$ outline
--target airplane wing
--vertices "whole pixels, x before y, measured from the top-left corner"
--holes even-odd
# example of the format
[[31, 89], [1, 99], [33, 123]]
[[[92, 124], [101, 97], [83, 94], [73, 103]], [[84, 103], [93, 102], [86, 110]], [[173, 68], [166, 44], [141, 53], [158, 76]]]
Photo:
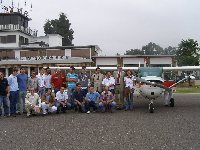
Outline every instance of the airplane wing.
[[[101, 70], [117, 70], [117, 67], [99, 67]], [[137, 70], [140, 68], [138, 67], [122, 67], [123, 70], [128, 70], [129, 69], [133, 70]], [[51, 69], [56, 69], [56, 68], [68, 70], [71, 68], [69, 67], [48, 67]], [[97, 67], [86, 67], [87, 70], [95, 70]], [[82, 67], [73, 67], [78, 70], [82, 69]]]
[[189, 71], [200, 70], [200, 66], [182, 66], [180, 67], [163, 67], [163, 70], [166, 71]]

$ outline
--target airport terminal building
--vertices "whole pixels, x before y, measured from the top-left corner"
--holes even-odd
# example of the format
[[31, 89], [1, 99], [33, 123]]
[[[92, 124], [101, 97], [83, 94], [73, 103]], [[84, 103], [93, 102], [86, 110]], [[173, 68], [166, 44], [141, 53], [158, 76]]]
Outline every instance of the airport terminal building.
[[4, 71], [6, 76], [10, 75], [12, 67], [20, 67], [22, 66], [26, 68], [29, 75], [31, 70], [37, 70], [42, 67], [71, 66], [71, 65], [78, 66], [91, 66], [95, 67], [108, 66], [115, 66], [119, 64], [126, 67], [138, 67], [153, 66], [151, 67], [175, 66], [176, 64], [175, 55], [130, 55], [104, 56], [100, 56], [101, 51], [102, 51], [98, 45], [78, 46], [62, 46], [62, 36], [55, 34], [50, 34], [43, 36], [37, 36], [37, 30], [31, 30], [27, 23], [31, 20], [25, 12], [19, 11], [18, 12], [8, 11], [9, 12], [0, 13], [0, 69]]

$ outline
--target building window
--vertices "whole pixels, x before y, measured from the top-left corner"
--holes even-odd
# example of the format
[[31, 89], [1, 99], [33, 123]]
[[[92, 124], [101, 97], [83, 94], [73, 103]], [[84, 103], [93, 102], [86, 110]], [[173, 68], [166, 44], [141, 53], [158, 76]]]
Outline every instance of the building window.
[[16, 43], [16, 35], [8, 35], [7, 38], [7, 43]]
[[0, 43], [16, 43], [16, 35], [9, 35], [7, 36], [0, 36]]
[[6, 36], [0, 36], [0, 43], [6, 43]]

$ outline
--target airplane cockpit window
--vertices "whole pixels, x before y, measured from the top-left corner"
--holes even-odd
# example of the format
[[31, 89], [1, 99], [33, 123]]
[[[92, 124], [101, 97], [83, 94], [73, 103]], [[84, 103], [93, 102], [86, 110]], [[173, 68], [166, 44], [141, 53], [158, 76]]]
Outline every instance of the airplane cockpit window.
[[161, 77], [163, 72], [163, 69], [159, 67], [141, 67], [139, 70], [139, 76], [142, 77], [152, 76]]

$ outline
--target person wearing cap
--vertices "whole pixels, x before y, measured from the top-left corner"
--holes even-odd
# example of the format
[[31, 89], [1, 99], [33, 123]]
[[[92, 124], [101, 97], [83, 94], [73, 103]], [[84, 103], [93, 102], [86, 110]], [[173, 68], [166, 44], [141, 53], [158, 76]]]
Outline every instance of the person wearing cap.
[[19, 89], [17, 79], [18, 70], [17, 68], [13, 68], [12, 74], [8, 77], [8, 83], [10, 87], [10, 94], [9, 98], [10, 102], [10, 115], [14, 117], [16, 117], [16, 105], [19, 99]]
[[70, 68], [70, 72], [66, 75], [66, 79], [68, 90], [68, 96], [69, 102], [70, 102], [73, 109], [74, 106], [74, 100], [72, 94], [73, 92], [76, 88], [76, 84], [78, 81], [78, 74], [75, 73], [75, 69], [74, 66], [71, 66]]
[[104, 76], [101, 72], [100, 68], [98, 67], [97, 66], [96, 71], [91, 77], [91, 82], [94, 86], [94, 90], [97, 92], [101, 93], [102, 91], [102, 83]]
[[90, 75], [86, 72], [86, 68], [87, 67], [83, 66], [81, 71], [78, 76], [78, 83], [82, 84], [81, 85], [81, 87], [84, 92], [84, 98], [88, 92], [88, 87], [90, 83]]
[[113, 72], [113, 76], [115, 79], [115, 98], [117, 105], [117, 109], [121, 109], [123, 108], [124, 100], [124, 79], [125, 73], [122, 69], [121, 65], [118, 65], [117, 67], [117, 71], [115, 71]]

